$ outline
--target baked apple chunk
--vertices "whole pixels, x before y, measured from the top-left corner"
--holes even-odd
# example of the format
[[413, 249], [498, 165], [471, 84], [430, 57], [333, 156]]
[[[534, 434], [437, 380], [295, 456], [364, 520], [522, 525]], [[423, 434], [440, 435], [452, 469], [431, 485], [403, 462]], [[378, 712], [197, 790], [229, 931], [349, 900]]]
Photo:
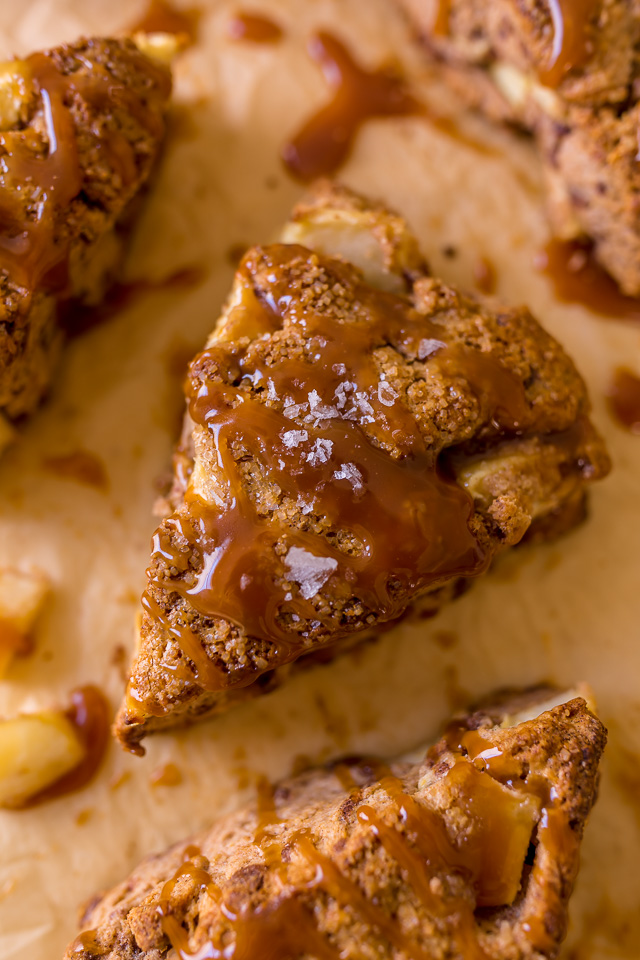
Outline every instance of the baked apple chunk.
[[240, 264], [229, 301], [204, 351], [192, 362], [187, 385], [188, 409], [171, 498], [174, 511], [156, 531], [143, 606], [140, 643], [115, 731], [123, 744], [136, 751], [147, 732], [225, 709], [272, 686], [300, 656], [328, 648], [337, 651], [403, 615], [411, 603], [435, 610], [460, 589], [461, 580], [484, 573], [495, 553], [537, 530], [546, 536], [574, 522], [581, 513], [586, 483], [607, 473], [608, 457], [589, 420], [586, 390], [570, 359], [525, 309], [495, 311], [430, 277], [406, 224], [398, 217], [326, 182], [295, 212], [281, 243], [251, 249]]
[[172, 955], [249, 960], [258, 956], [288, 960], [310, 957], [332, 960], [361, 957], [466, 960], [537, 960], [555, 957], [566, 930], [568, 903], [577, 871], [581, 836], [596, 795], [598, 765], [607, 734], [582, 697], [537, 690], [500, 700], [452, 723], [439, 743], [417, 763], [350, 762], [308, 772], [261, 793], [259, 801], [217, 822], [211, 829], [143, 862], [125, 882], [91, 902], [81, 922], [85, 930], [68, 949], [67, 960], [159, 960]]
[[150, 175], [163, 139], [165, 111], [172, 83], [168, 66], [143, 54], [131, 40], [87, 39], [0, 65], [0, 414], [11, 420], [33, 411], [47, 389], [64, 337], [59, 315], [61, 305], [70, 299], [94, 306], [102, 299], [122, 257], [125, 227], [133, 214], [132, 204]]

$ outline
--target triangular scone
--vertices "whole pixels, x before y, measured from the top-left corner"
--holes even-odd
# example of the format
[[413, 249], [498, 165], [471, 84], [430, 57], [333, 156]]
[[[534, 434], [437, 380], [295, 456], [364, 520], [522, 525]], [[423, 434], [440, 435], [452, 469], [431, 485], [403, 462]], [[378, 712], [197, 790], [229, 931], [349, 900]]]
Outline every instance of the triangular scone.
[[172, 515], [156, 531], [144, 599], [140, 644], [115, 730], [122, 743], [134, 750], [147, 732], [220, 710], [265, 690], [274, 680], [273, 670], [338, 642], [344, 645], [398, 617], [417, 600], [435, 610], [466, 578], [484, 572], [497, 550], [516, 543], [537, 524], [547, 533], [578, 518], [586, 482], [606, 474], [609, 461], [589, 419], [585, 386], [565, 352], [524, 309], [492, 309], [428, 276], [405, 222], [346, 191], [324, 183], [314, 198], [295, 213], [281, 243], [249, 250], [238, 269], [232, 294], [204, 352], [191, 363], [187, 389], [189, 406], [181, 450], [177, 453]]
[[530, 719], [508, 728], [505, 717], [522, 709], [521, 697], [484, 708], [454, 723], [422, 762], [385, 765], [374, 761], [338, 764], [331, 770], [314, 770], [260, 793], [260, 801], [218, 821], [211, 829], [143, 862], [125, 882], [92, 902], [82, 918], [83, 932], [69, 948], [67, 960], [159, 960], [172, 955], [251, 960], [260, 957], [282, 960], [359, 960], [364, 957], [401, 960], [538, 960], [555, 957], [566, 930], [568, 903], [578, 867], [580, 839], [596, 795], [598, 763], [606, 740], [605, 729], [579, 696], [539, 714], [549, 690], [523, 698]]
[[92, 305], [100, 301], [121, 257], [124, 235], [116, 229], [130, 215], [131, 202], [148, 178], [164, 136], [164, 114], [172, 86], [169, 68], [143, 54], [131, 40], [87, 39], [0, 65], [0, 413], [12, 419], [34, 410], [46, 389], [64, 337], [57, 313], [61, 302], [72, 298]]
[[[439, 75], [469, 102], [490, 117], [529, 130], [535, 138], [547, 186], [547, 205], [554, 233], [563, 239], [589, 237], [595, 256], [628, 295], [640, 297], [640, 171], [638, 163], [638, 129], [640, 122], [640, 62], [636, 53], [640, 42], [640, 19], [637, 6], [627, 0], [597, 0], [569, 3], [506, 0], [498, 4], [479, 0], [396, 0], [403, 7], [430, 54], [438, 60]], [[586, 251], [576, 249], [575, 270]]]

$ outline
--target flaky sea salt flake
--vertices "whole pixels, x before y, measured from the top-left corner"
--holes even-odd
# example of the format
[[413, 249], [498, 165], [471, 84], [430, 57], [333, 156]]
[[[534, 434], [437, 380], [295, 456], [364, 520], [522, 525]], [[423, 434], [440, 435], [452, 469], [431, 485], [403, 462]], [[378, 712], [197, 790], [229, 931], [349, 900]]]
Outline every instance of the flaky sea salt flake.
[[284, 559], [288, 578], [297, 583], [300, 589], [300, 593], [304, 599], [310, 599], [315, 596], [326, 581], [336, 569], [338, 565], [335, 559], [327, 557], [318, 557], [302, 548], [291, 546]]

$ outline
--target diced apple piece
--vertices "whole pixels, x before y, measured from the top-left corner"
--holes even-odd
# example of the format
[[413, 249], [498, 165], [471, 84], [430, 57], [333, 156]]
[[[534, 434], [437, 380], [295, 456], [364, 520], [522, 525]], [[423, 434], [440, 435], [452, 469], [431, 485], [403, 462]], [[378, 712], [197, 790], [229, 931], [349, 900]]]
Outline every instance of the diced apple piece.
[[149, 33], [140, 30], [131, 37], [141, 53], [166, 65], [170, 65], [177, 54], [184, 45], [180, 36], [164, 32], [155, 32]]
[[28, 90], [30, 82], [30, 72], [26, 61], [14, 60], [0, 63], [0, 130], [8, 130], [17, 126], [21, 119], [22, 112], [28, 99]]
[[44, 711], [0, 721], [0, 806], [8, 808], [22, 807], [31, 798], [53, 783], [80, 763], [84, 755], [84, 749], [77, 736], [73, 724], [63, 713], [55, 711]]
[[25, 572], [9, 568], [0, 568], [0, 679], [2, 678], [14, 655], [28, 652], [30, 648], [30, 635], [37, 617], [41, 610], [49, 589], [49, 581], [44, 575], [36, 571]]
[[385, 209], [354, 201], [353, 196], [328, 183], [317, 187], [311, 199], [298, 204], [280, 236], [281, 243], [300, 244], [318, 253], [341, 257], [361, 269], [367, 282], [376, 287], [398, 293], [406, 292], [407, 275], [424, 273], [424, 263], [416, 241], [404, 220]]

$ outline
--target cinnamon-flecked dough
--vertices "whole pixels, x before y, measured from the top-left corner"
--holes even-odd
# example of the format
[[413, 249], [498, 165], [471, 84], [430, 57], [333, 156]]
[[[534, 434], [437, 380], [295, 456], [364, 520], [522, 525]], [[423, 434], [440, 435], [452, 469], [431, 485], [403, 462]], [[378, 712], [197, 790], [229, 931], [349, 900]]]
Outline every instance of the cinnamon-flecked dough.
[[577, 871], [583, 828], [596, 797], [599, 761], [607, 738], [604, 728], [581, 697], [540, 689], [500, 700], [452, 723], [445, 735], [418, 763], [345, 762], [328, 769], [315, 769], [279, 784], [271, 791], [261, 787], [258, 801], [217, 822], [212, 828], [144, 861], [123, 883], [90, 902], [81, 920], [83, 932], [69, 948], [66, 960], [162, 960], [172, 953], [233, 960], [317, 958], [321, 960], [432, 960], [541, 960], [555, 957], [566, 930], [568, 905]]
[[64, 338], [59, 312], [70, 299], [91, 307], [99, 303], [116, 275], [122, 256], [126, 229], [134, 213], [133, 204], [155, 164], [164, 135], [164, 116], [172, 84], [168, 66], [143, 54], [130, 39], [85, 39], [0, 65], [0, 209], [0, 413], [11, 419], [32, 412], [48, 387]]
[[597, 0], [562, 3], [533, 0], [397, 0], [408, 13], [429, 50], [441, 63], [443, 76], [468, 102], [496, 120], [514, 122], [534, 133], [546, 178], [549, 214], [554, 233], [562, 239], [586, 237], [592, 241], [595, 256], [628, 295], [640, 296], [640, 169], [637, 158], [640, 117], [640, 77], [637, 51], [640, 40], [640, 20], [637, 4], [623, 0]]
[[589, 405], [584, 383], [564, 351], [524, 308], [495, 310], [428, 275], [415, 240], [402, 219], [334, 184], [324, 183], [294, 213], [280, 244], [250, 249], [240, 266], [230, 299], [205, 351], [191, 364], [188, 385], [189, 407], [167, 517], [156, 532], [143, 607], [139, 645], [115, 731], [122, 744], [134, 751], [149, 732], [222, 711], [283, 681], [299, 657], [327, 657], [384, 628], [412, 607], [432, 612], [460, 592], [464, 579], [484, 572], [495, 553], [529, 536], [550, 537], [583, 518], [585, 484], [606, 475], [609, 459], [588, 417]]

